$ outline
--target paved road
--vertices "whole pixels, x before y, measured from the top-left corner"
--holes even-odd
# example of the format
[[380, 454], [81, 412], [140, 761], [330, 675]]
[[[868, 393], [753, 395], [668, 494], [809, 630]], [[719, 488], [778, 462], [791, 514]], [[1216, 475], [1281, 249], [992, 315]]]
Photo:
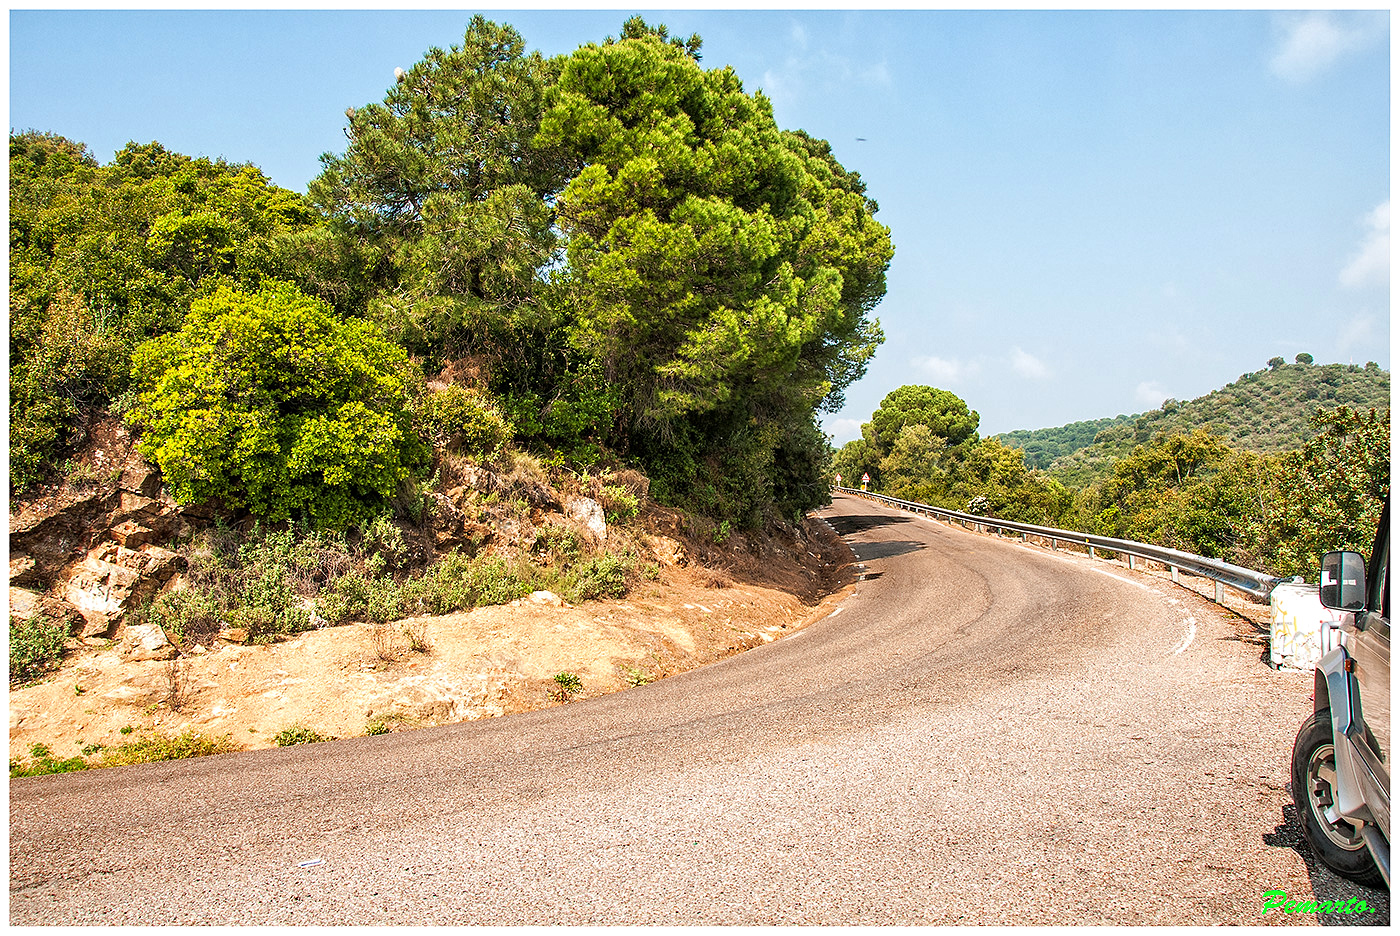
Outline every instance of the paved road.
[[838, 498], [825, 515], [852, 546], [868, 575], [834, 615], [773, 643], [643, 688], [519, 716], [349, 741], [11, 782], [11, 923], [828, 923], [1316, 923], [1261, 910], [1263, 893], [1363, 895], [1381, 911], [1344, 922], [1389, 922], [1388, 898], [1348, 886], [1310, 864], [1285, 789], [1290, 739], [1309, 707], [1307, 677], [1269, 672], [1232, 622], [1195, 595], [1151, 579], [900, 514], [854, 498]]

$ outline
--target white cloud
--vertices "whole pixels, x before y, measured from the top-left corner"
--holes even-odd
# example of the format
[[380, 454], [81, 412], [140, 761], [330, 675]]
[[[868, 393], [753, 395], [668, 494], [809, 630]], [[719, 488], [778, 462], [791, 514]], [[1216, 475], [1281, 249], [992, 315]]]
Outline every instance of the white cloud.
[[1197, 341], [1175, 324], [1167, 322], [1160, 323], [1159, 327], [1147, 332], [1145, 336], [1150, 343], [1168, 352], [1178, 354], [1190, 352], [1197, 347]]
[[1369, 231], [1356, 254], [1341, 272], [1339, 277], [1342, 284], [1349, 287], [1360, 287], [1370, 285], [1385, 285], [1389, 283], [1390, 271], [1390, 203], [1388, 199], [1372, 211], [1367, 217], [1366, 221]]
[[1374, 340], [1374, 316], [1362, 313], [1354, 317], [1343, 325], [1336, 338], [1336, 345], [1338, 356], [1345, 356], [1354, 348], [1371, 344]]
[[769, 69], [764, 72], [761, 85], [761, 90], [772, 102], [779, 103], [795, 99], [801, 95], [802, 82], [799, 76], [791, 72], [785, 74]]
[[1362, 49], [1382, 40], [1388, 35], [1389, 25], [1388, 13], [1380, 11], [1345, 14], [1328, 11], [1282, 14], [1277, 18], [1281, 28], [1281, 40], [1270, 62], [1271, 69], [1276, 76], [1292, 82], [1304, 82], [1319, 74], [1345, 54]]
[[823, 47], [811, 48], [811, 38], [803, 25], [794, 23], [788, 33], [789, 46], [782, 64], [764, 71], [761, 89], [768, 98], [778, 104], [788, 103], [808, 95], [818, 95], [855, 82], [874, 88], [888, 88], [893, 86], [893, 77], [887, 61], [865, 62]]
[[952, 385], [963, 383], [977, 376], [980, 372], [980, 365], [976, 362], [967, 362], [940, 358], [935, 356], [914, 359], [912, 364], [937, 383]]
[[1167, 397], [1167, 393], [1158, 382], [1140, 382], [1135, 389], [1134, 397], [1135, 401], [1145, 406], [1158, 407]]
[[876, 64], [860, 69], [859, 78], [864, 84], [880, 87], [890, 87], [894, 83], [888, 65], [884, 60]]
[[1010, 361], [1012, 369], [1021, 376], [1030, 379], [1043, 379], [1050, 376], [1050, 369], [1040, 360], [1019, 347], [1014, 347], [1011, 352]]
[[845, 418], [836, 418], [824, 422], [823, 429], [833, 437], [834, 444], [839, 446], [845, 443], [861, 437], [861, 420]]

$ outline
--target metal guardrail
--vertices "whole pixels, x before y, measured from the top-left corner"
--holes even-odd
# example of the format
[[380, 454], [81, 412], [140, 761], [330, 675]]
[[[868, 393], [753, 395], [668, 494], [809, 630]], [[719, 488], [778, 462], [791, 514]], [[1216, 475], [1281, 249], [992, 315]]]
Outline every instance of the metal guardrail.
[[1031, 535], [1048, 539], [1052, 549], [1063, 543], [1087, 546], [1092, 560], [1095, 549], [1128, 555], [1130, 568], [1134, 568], [1134, 560], [1139, 558], [1160, 563], [1170, 569], [1173, 582], [1179, 582], [1179, 571], [1215, 581], [1215, 602], [1223, 604], [1223, 587], [1228, 586], [1261, 602], [1266, 601], [1275, 586], [1287, 580], [1222, 561], [1153, 545], [1022, 523], [960, 512], [851, 488], [835, 487], [834, 490], [882, 502], [909, 511], [974, 525], [980, 533], [983, 527], [1000, 531], [1020, 532], [1024, 540]]

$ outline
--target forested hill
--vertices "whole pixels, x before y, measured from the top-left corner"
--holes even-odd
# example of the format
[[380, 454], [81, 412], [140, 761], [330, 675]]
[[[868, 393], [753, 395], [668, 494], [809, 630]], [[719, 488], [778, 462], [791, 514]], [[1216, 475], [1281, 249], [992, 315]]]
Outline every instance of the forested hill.
[[[1287, 365], [1276, 359], [1267, 369], [1245, 374], [1229, 385], [1188, 402], [1167, 399], [1161, 407], [1134, 418], [1121, 416], [1099, 432], [1090, 445], [1058, 454], [1048, 467], [1053, 476], [1072, 487], [1080, 487], [1107, 471], [1113, 462], [1160, 433], [1174, 434], [1202, 428], [1221, 438], [1233, 448], [1272, 453], [1298, 448], [1315, 434], [1309, 423], [1315, 412], [1344, 405], [1363, 411], [1388, 412], [1390, 405], [1390, 374], [1375, 364], [1360, 365], [1297, 363]], [[1006, 434], [1000, 438], [1026, 450], [1028, 464], [1033, 458], [1031, 446], [1058, 439], [1075, 437], [1073, 430], [1093, 423], [1077, 423], [1061, 428]]]
[[1032, 430], [1018, 430], [994, 436], [1000, 441], [1010, 447], [1022, 449], [1027, 466], [1031, 468], [1047, 469], [1055, 459], [1092, 445], [1100, 433], [1113, 427], [1132, 422], [1137, 416], [1120, 415], [1115, 417], [1108, 417], [1071, 423], [1064, 426]]

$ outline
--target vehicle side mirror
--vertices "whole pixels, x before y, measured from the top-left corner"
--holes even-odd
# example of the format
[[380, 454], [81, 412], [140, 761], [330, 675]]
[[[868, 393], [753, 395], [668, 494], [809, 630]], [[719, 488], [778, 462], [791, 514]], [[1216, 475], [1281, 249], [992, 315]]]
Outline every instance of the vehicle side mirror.
[[1324, 555], [1321, 566], [1320, 603], [1330, 610], [1357, 611], [1365, 609], [1367, 596], [1366, 569], [1364, 557], [1360, 553], [1348, 552], [1330, 552]]

